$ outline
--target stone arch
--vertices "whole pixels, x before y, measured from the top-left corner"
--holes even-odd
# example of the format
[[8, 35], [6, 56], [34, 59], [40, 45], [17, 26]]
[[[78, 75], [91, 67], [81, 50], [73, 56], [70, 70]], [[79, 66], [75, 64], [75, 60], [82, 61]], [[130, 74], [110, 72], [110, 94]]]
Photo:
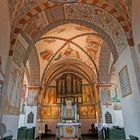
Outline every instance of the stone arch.
[[[101, 6], [101, 7], [96, 4], [93, 2], [94, 5], [83, 3], [79, 3], [63, 4], [59, 4], [57, 5], [53, 4], [50, 6], [48, 2], [46, 2], [39, 6], [39, 5], [30, 11], [24, 14], [24, 16], [20, 18], [15, 29], [13, 30], [12, 35], [13, 37], [11, 41], [11, 49], [10, 54], [12, 55], [14, 44], [16, 40], [16, 36], [21, 32], [23, 31], [23, 29], [24, 25], [28, 24], [28, 21], [33, 18], [33, 17], [39, 13], [44, 10], [45, 11], [46, 10], [50, 11], [54, 14], [54, 18], [51, 23], [48, 23], [48, 25], [54, 23], [54, 21], [65, 20], [71, 19], [72, 20], [77, 20], [84, 21], [88, 22], [92, 24], [96, 24], [98, 28], [104, 30], [103, 34], [106, 32], [110, 37], [115, 45], [116, 46], [117, 54], [120, 55], [124, 48], [128, 46], [128, 44], [129, 42], [129, 45], [133, 45], [133, 40], [131, 37], [131, 35], [127, 36], [128, 29], [126, 25], [123, 18], [121, 16], [117, 17], [114, 16], [116, 12], [114, 9], [111, 9], [111, 11], [105, 11], [105, 7], [108, 7], [104, 5]], [[102, 19], [99, 15], [98, 18], [95, 13], [95, 11], [103, 14], [101, 14], [103, 18]], [[108, 26], [104, 27], [103, 28], [103, 24], [99, 22], [107, 23], [106, 25]], [[53, 13], [57, 13], [57, 10], [61, 10], [60, 11], [57, 16]], [[69, 10], [73, 10], [74, 12], [70, 14]], [[110, 20], [110, 24], [108, 24], [106, 20]], [[85, 14], [84, 11], [87, 10], [86, 12], [86, 16], [83, 14]], [[78, 11], [77, 10], [83, 11], [81, 13]], [[109, 28], [112, 28], [110, 31]], [[96, 18], [96, 19], [94, 18], [95, 16]], [[93, 13], [95, 14], [90, 14]], [[126, 35], [125, 33], [126, 31]]]
[[[41, 81], [42, 84], [45, 77], [46, 80], [46, 74], [47, 73], [48, 73], [48, 77], [47, 75], [48, 79], [47, 80], [50, 81], [49, 78], [50, 80], [50, 76], [51, 78], [54, 74], [55, 73], [60, 71], [60, 73], [62, 73], [67, 70], [63, 70], [66, 69], [65, 65], [68, 64], [72, 66], [73, 67], [77, 67], [75, 68], [79, 70], [77, 72], [79, 71], [83, 73], [83, 75], [86, 75], [84, 76], [88, 78], [84, 78], [89, 80], [86, 81], [90, 81], [92, 80], [92, 76], [96, 78], [97, 81], [98, 77], [98, 72], [96, 73], [87, 65], [80, 61], [75, 59], [63, 59], [65, 60], [61, 60], [59, 61], [55, 64], [50, 67], [47, 71], [45, 69], [43, 76], [41, 77], [43, 77]], [[71, 68], [70, 70], [72, 71], [73, 69]]]
[[72, 23], [84, 26], [94, 30], [99, 33], [96, 35], [99, 36], [109, 44], [107, 45], [111, 48], [110, 49], [112, 52], [114, 59], [116, 60], [118, 57], [117, 51], [115, 45], [109, 35], [93, 23], [90, 23], [86, 21], [83, 21], [75, 19], [66, 19], [64, 20], [60, 20], [56, 21], [53, 23], [49, 25], [48, 25], [40, 31], [40, 33], [33, 39], [35, 43], [36, 42], [40, 40], [40, 39], [44, 34], [52, 29], [61, 25], [68, 24], [68, 23]]

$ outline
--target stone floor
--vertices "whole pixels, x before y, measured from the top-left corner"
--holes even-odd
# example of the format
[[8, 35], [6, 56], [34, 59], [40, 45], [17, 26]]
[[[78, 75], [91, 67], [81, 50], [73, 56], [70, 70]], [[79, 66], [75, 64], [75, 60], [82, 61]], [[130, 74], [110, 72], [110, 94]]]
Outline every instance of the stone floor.
[[[93, 137], [87, 136], [86, 136], [82, 136], [82, 140], [99, 140], [94, 138]], [[56, 140], [55, 136], [51, 136], [47, 138], [43, 138], [42, 140]], [[75, 140], [71, 138], [71, 139], [68, 140]], [[115, 138], [114, 140], [116, 140]], [[106, 138], [106, 140], [107, 140], [107, 139]], [[112, 140], [112, 139], [111, 138], [111, 140]], [[121, 138], [121, 140], [122, 140], [122, 139]]]
[[[48, 137], [44, 138], [40, 138], [43, 140], [56, 140], [55, 136], [50, 136], [47, 138]], [[97, 140], [91, 137], [85, 136], [84, 136], [83, 135], [82, 140]], [[68, 139], [63, 139], [66, 140], [76, 140], [72, 138]]]

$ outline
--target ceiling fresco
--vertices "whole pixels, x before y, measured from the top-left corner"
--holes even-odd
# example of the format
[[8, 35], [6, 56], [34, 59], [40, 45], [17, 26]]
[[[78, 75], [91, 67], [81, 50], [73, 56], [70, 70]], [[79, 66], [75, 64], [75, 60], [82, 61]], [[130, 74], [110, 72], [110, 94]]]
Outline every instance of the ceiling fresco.
[[[58, 1], [54, 2], [46, 0], [35, 0], [37, 1], [31, 0], [17, 0], [11, 1], [9, 0], [9, 10], [12, 16], [11, 19], [12, 30], [11, 33], [11, 42], [10, 55], [13, 55], [13, 50], [15, 43], [17, 37], [19, 33], [24, 32], [28, 34], [34, 41], [39, 39], [44, 33], [53, 27], [57, 27], [56, 26], [55, 22], [61, 22], [59, 25], [64, 23], [68, 20], [71, 20], [68, 22], [74, 23], [78, 20], [80, 20], [79, 24], [84, 25], [90, 28], [91, 25], [86, 24], [85, 22], [90, 23], [93, 25], [92, 29], [97, 28], [95, 29], [98, 33], [104, 31], [105, 33], [100, 33], [104, 39], [108, 37], [104, 37], [108, 35], [110, 39], [106, 39], [107, 42], [112, 42], [110, 46], [114, 46], [117, 48], [114, 52], [115, 54], [117, 49], [117, 55], [120, 55], [126, 46], [127, 48], [128, 44], [132, 47], [134, 45], [131, 24], [131, 13], [132, 1], [130, 0], [88, 0], [83, 1], [79, 0], [77, 4], [77, 2], [70, 3], [66, 3], [70, 1], [68, 1], [65, 3], [57, 3]], [[44, 29], [49, 25], [50, 26], [48, 29]], [[40, 32], [41, 36], [39, 36], [38, 32]], [[106, 32], [107, 35], [105, 35]], [[58, 27], [58, 23], [57, 24]], [[43, 30], [43, 34], [42, 33]]]
[[[55, 3], [51, 1], [43, 0], [42, 1], [38, 0], [34, 1], [34, 0], [16, 0], [12, 2], [9, 0], [9, 5], [16, 5], [12, 11], [16, 13], [17, 16], [12, 16], [18, 18], [15, 20], [12, 18], [15, 28], [12, 28], [13, 30], [11, 38], [11, 49], [13, 49], [16, 36], [21, 33], [25, 33], [30, 40], [35, 43], [37, 41], [36, 45], [37, 53], [39, 60], [40, 72], [40, 79], [47, 67], [49, 68], [58, 62], [65, 59], [72, 59], [78, 60], [84, 63], [95, 70], [95, 64], [99, 70], [101, 65], [99, 61], [100, 52], [103, 47], [103, 43], [106, 42], [113, 55], [113, 61], [117, 59], [117, 58], [128, 45], [130, 40], [130, 45], [133, 41], [131, 37], [131, 32], [128, 28], [130, 27], [129, 20], [125, 19], [131, 17], [131, 1], [119, 0], [100, 0], [78, 1], [78, 3], [65, 3], [61, 4]], [[18, 10], [15, 10], [17, 6]]]
[[[25, 14], [25, 12], [26, 12], [36, 6], [40, 5], [41, 3], [50, 2], [50, 3], [53, 2], [58, 3], [56, 2], [62, 3], [60, 2], [65, 3], [67, 3], [77, 1], [75, 0], [49, 0], [51, 1], [45, 0], [40, 0], [42, 1], [38, 0], [8, 0], [9, 4], [9, 11], [12, 22], [16, 15], [17, 16], [21, 16]], [[132, 0], [97, 0], [95, 4], [101, 3], [105, 3], [105, 4], [115, 8], [120, 14], [121, 15], [122, 15], [126, 18], [128, 19], [126, 20], [131, 19], [132, 7]]]
[[[11, 52], [14, 47], [16, 36], [17, 35], [21, 32], [22, 32], [26, 33], [29, 38], [35, 42], [39, 40], [45, 33], [54, 28], [58, 26], [69, 22], [70, 23], [75, 23], [91, 28], [100, 34], [100, 35], [105, 41], [109, 43], [110, 47], [115, 48], [114, 50], [112, 49], [114, 52], [116, 58], [121, 54], [125, 47], [127, 47], [129, 42], [132, 46], [133, 41], [131, 32], [129, 31], [127, 26], [124, 20], [121, 16], [118, 16], [117, 19], [109, 13], [102, 9], [93, 5], [86, 4], [82, 3], [70, 3], [72, 4], [54, 5], [53, 7], [45, 9], [42, 6], [38, 7], [39, 9], [43, 8], [44, 10], [39, 12], [37, 8], [36, 8], [32, 11], [27, 13], [24, 17], [19, 20], [19, 24], [15, 28], [17, 29], [11, 28], [13, 29], [12, 33], [13, 33], [11, 40], [12, 45], [11, 46]], [[87, 32], [87, 28], [75, 28], [80, 31], [78, 32], [84, 31], [82, 32]], [[55, 32], [58, 33], [62, 33], [60, 34], [66, 33], [62, 30], [64, 29], [59, 29], [60, 31]], [[116, 15], [115, 12], [114, 15]]]
[[121, 15], [122, 13], [125, 17], [129, 18], [128, 17], [131, 19], [132, 5], [132, 0], [103, 0], [105, 3], [110, 5], [111, 6], [116, 8]]
[[93, 69], [95, 69], [95, 65], [94, 67], [93, 62], [95, 63], [98, 68], [100, 51], [103, 41], [98, 35], [96, 32], [86, 27], [80, 25], [74, 24], [66, 24], [61, 26], [60, 26], [53, 29], [46, 33], [41, 39], [41, 40], [36, 43], [36, 46], [39, 59], [40, 63], [41, 71], [41, 76], [46, 68], [46, 67], [50, 67], [59, 61], [65, 59], [75, 59], [83, 62]]

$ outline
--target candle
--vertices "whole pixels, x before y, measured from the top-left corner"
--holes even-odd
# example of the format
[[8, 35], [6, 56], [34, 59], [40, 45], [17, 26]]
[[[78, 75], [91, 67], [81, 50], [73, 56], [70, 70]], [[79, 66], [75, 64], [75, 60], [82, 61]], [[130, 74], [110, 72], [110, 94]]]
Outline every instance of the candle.
[[96, 118], [98, 124], [99, 121], [98, 112], [96, 110]]

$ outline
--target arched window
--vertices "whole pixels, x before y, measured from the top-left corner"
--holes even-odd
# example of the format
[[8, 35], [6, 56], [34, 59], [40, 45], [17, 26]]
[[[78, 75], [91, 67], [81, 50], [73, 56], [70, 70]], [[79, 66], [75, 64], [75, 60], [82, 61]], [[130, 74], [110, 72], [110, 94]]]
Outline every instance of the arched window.
[[107, 111], [105, 115], [105, 119], [106, 123], [112, 123], [112, 118], [111, 114]]
[[28, 115], [27, 119], [27, 123], [33, 123], [34, 121], [34, 116], [33, 112], [30, 112]]

